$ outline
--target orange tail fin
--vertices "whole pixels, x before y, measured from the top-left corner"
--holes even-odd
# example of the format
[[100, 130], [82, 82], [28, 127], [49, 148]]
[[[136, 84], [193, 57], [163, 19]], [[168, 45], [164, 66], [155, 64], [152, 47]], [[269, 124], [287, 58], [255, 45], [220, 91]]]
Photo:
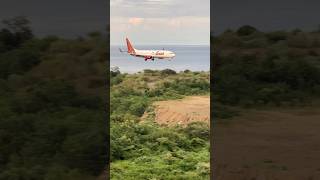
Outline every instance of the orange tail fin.
[[135, 54], [135, 52], [134, 48], [128, 38], [126, 38], [127, 47], [129, 55], [130, 54]]

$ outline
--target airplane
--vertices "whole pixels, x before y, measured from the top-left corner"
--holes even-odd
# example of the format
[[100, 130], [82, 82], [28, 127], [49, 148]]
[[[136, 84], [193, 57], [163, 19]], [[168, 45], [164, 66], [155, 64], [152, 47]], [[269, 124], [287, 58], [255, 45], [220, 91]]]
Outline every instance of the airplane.
[[173, 51], [169, 51], [162, 49], [164, 50], [141, 50], [135, 49], [128, 38], [126, 38], [127, 50], [128, 51], [124, 51], [119, 48], [120, 52], [126, 52], [130, 55], [138, 57], [143, 57], [146, 62], [149, 58], [150, 59], [154, 61], [155, 58], [162, 59], [168, 58], [173, 59], [171, 58], [175, 57], [175, 53], [171, 52]]

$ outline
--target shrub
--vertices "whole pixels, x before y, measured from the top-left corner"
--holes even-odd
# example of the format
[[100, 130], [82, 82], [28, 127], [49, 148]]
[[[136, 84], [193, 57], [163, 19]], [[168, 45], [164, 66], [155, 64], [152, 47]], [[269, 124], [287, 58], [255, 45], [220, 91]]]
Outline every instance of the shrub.
[[257, 32], [257, 29], [251, 26], [247, 25], [241, 27], [237, 30], [237, 34], [240, 36], [247, 36], [253, 34], [255, 32]]
[[176, 71], [170, 69], [166, 69], [161, 71], [161, 75], [172, 75], [177, 74]]

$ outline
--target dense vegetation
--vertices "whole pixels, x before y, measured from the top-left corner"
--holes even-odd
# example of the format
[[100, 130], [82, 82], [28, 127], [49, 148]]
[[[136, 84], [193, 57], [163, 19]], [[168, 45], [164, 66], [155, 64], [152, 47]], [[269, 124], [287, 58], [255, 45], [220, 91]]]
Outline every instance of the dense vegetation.
[[217, 103], [213, 106], [221, 107], [220, 105], [244, 106], [248, 107], [261, 106], [281, 106], [304, 105], [312, 102], [312, 99], [319, 98], [320, 94], [320, 31], [308, 32], [304, 32], [300, 30], [286, 31], [262, 32], [251, 26], [244, 26], [235, 31], [228, 30], [221, 34], [212, 38], [211, 41], [213, 46], [212, 65], [214, 69], [213, 74], [213, 92], [212, 96]]
[[[111, 114], [111, 179], [185, 179], [209, 179], [209, 128], [208, 124], [200, 123], [194, 123], [190, 124], [186, 127], [174, 127], [162, 126], [155, 123], [152, 102], [160, 100], [181, 98], [188, 95], [208, 95], [210, 90], [209, 73], [205, 72], [192, 72], [187, 70], [183, 72], [177, 73], [172, 70], [167, 69], [162, 71], [144, 70], [144, 72], [133, 74], [121, 74], [119, 71], [115, 72], [111, 72], [111, 92], [110, 96], [111, 104], [110, 110]], [[141, 122], [141, 117], [145, 111], [149, 112], [149, 116]]]
[[106, 39], [98, 33], [92, 33], [86, 37], [75, 39], [63, 39], [53, 36], [41, 38], [35, 37], [30, 29], [28, 20], [22, 17], [18, 17], [3, 22], [6, 26], [0, 30], [0, 180], [40, 180], [45, 179], [49, 180], [64, 179], [94, 179], [101, 174], [106, 164], [107, 149], [106, 142], [107, 138], [104, 108], [105, 98], [100, 94], [105, 94], [105, 79], [106, 69], [105, 65], [106, 49]]

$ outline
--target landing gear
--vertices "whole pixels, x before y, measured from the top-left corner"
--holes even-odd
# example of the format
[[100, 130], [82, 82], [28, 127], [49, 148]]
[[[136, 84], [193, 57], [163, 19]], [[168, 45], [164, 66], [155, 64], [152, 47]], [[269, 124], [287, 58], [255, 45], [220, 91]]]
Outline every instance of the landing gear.
[[153, 61], [154, 61], [154, 57], [145, 57], [144, 60], [147, 61], [149, 59]]

